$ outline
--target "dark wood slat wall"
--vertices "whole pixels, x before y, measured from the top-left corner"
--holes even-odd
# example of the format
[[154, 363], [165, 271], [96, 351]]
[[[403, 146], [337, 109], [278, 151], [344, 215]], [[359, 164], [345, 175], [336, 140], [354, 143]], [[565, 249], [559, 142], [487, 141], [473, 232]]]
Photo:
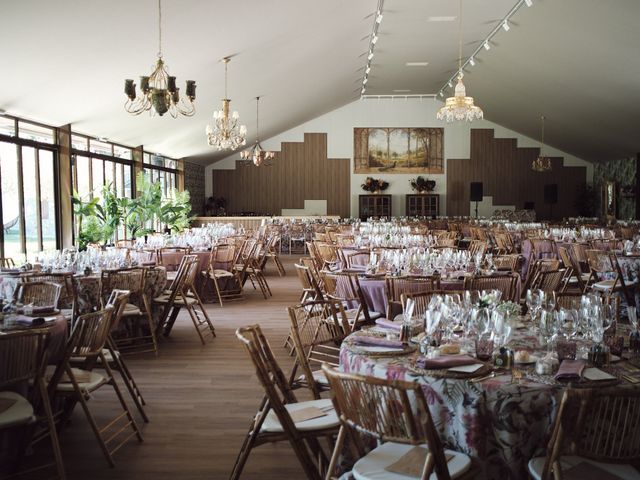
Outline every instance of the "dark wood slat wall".
[[276, 156], [271, 167], [246, 167], [237, 162], [235, 170], [213, 170], [213, 196], [227, 198], [227, 212], [232, 213], [250, 212], [280, 215], [282, 209], [304, 209], [304, 200], [327, 200], [327, 214], [350, 217], [350, 159], [327, 159], [327, 133], [304, 133], [304, 142], [282, 142], [280, 152], [276, 152]]
[[563, 167], [563, 158], [552, 158], [553, 171], [543, 173], [533, 172], [530, 167], [539, 152], [539, 148], [518, 148], [516, 139], [495, 139], [493, 129], [471, 129], [470, 142], [470, 159], [447, 159], [447, 215], [470, 215], [470, 182], [483, 182], [483, 196], [492, 196], [495, 207], [515, 205], [516, 209], [522, 209], [526, 201], [534, 201], [538, 219], [549, 219], [551, 210], [550, 206], [544, 203], [544, 185], [558, 184], [558, 203], [553, 206], [553, 219], [576, 215], [575, 201], [578, 187], [586, 182], [586, 167]]

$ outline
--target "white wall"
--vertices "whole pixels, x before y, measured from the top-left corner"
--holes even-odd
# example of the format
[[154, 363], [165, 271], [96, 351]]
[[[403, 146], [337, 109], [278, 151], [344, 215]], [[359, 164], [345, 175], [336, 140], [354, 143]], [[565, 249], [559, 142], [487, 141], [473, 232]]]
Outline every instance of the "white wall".
[[[539, 141], [524, 136], [486, 120], [463, 123], [447, 124], [436, 119], [436, 113], [442, 102], [431, 99], [396, 99], [374, 99], [358, 100], [307, 122], [262, 142], [264, 148], [279, 151], [281, 142], [302, 142], [304, 133], [327, 133], [328, 151], [328, 158], [350, 158], [353, 172], [353, 128], [361, 127], [444, 127], [444, 143], [445, 175], [424, 175], [436, 181], [435, 193], [440, 193], [441, 214], [446, 215], [446, 159], [451, 158], [463, 159], [469, 158], [470, 136], [470, 128], [494, 128], [496, 138], [517, 138], [519, 147], [540, 147]], [[385, 192], [393, 195], [393, 214], [398, 217], [405, 214], [404, 195], [411, 192], [408, 180], [420, 174], [387, 174], [381, 173], [372, 175], [387, 181], [391, 184]], [[240, 154], [237, 153], [205, 168], [205, 181], [206, 197], [212, 195], [212, 169], [233, 169]], [[587, 166], [587, 179], [590, 183], [593, 176], [593, 164], [545, 145], [545, 155], [563, 157], [566, 166]], [[358, 195], [364, 193], [360, 186], [368, 175], [351, 173], [351, 216], [358, 216]]]

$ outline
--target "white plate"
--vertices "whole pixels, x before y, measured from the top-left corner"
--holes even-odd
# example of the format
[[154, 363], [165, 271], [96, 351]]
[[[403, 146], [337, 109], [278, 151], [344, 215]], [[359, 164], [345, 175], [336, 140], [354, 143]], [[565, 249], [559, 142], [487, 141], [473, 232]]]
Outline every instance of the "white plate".
[[484, 364], [471, 364], [469, 365], [459, 366], [448, 368], [447, 370], [452, 372], [467, 373], [472, 373], [476, 371], [481, 368]]
[[592, 381], [599, 381], [614, 380], [617, 378], [612, 375], [597, 368], [586, 368], [583, 373], [583, 378]]
[[[611, 354], [610, 357], [610, 361], [613, 362], [617, 362], [621, 360], [621, 359], [619, 356]], [[584, 360], [588, 360], [588, 353], [585, 353], [581, 358]]]
[[358, 345], [358, 350], [365, 352], [377, 353], [392, 352], [401, 352], [405, 349], [402, 347], [397, 348], [393, 347], [371, 346]]

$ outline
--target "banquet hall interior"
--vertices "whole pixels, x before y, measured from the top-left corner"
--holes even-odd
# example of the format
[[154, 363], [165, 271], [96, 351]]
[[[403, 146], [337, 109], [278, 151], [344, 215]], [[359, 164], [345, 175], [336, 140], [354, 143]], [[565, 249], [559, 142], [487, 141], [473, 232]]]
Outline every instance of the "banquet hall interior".
[[0, 11], [0, 479], [239, 479], [384, 480], [640, 479], [640, 163], [640, 2], [636, 0], [179, 0], [1, 0]]

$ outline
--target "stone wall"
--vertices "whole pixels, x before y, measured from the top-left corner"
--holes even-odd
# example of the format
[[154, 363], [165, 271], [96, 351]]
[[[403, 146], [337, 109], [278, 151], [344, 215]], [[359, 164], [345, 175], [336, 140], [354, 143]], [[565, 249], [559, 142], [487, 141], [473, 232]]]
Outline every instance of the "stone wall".
[[193, 215], [202, 215], [205, 198], [205, 170], [204, 166], [184, 161], [184, 188], [190, 192], [190, 195]]
[[616, 182], [618, 219], [626, 220], [631, 218], [635, 218], [635, 196], [625, 195], [623, 191], [625, 187], [635, 186], [636, 164], [635, 158], [628, 158], [626, 159], [616, 160], [594, 163], [594, 174], [593, 183], [595, 191], [597, 195], [597, 213], [601, 215], [601, 199], [602, 185], [604, 181], [611, 181]]

